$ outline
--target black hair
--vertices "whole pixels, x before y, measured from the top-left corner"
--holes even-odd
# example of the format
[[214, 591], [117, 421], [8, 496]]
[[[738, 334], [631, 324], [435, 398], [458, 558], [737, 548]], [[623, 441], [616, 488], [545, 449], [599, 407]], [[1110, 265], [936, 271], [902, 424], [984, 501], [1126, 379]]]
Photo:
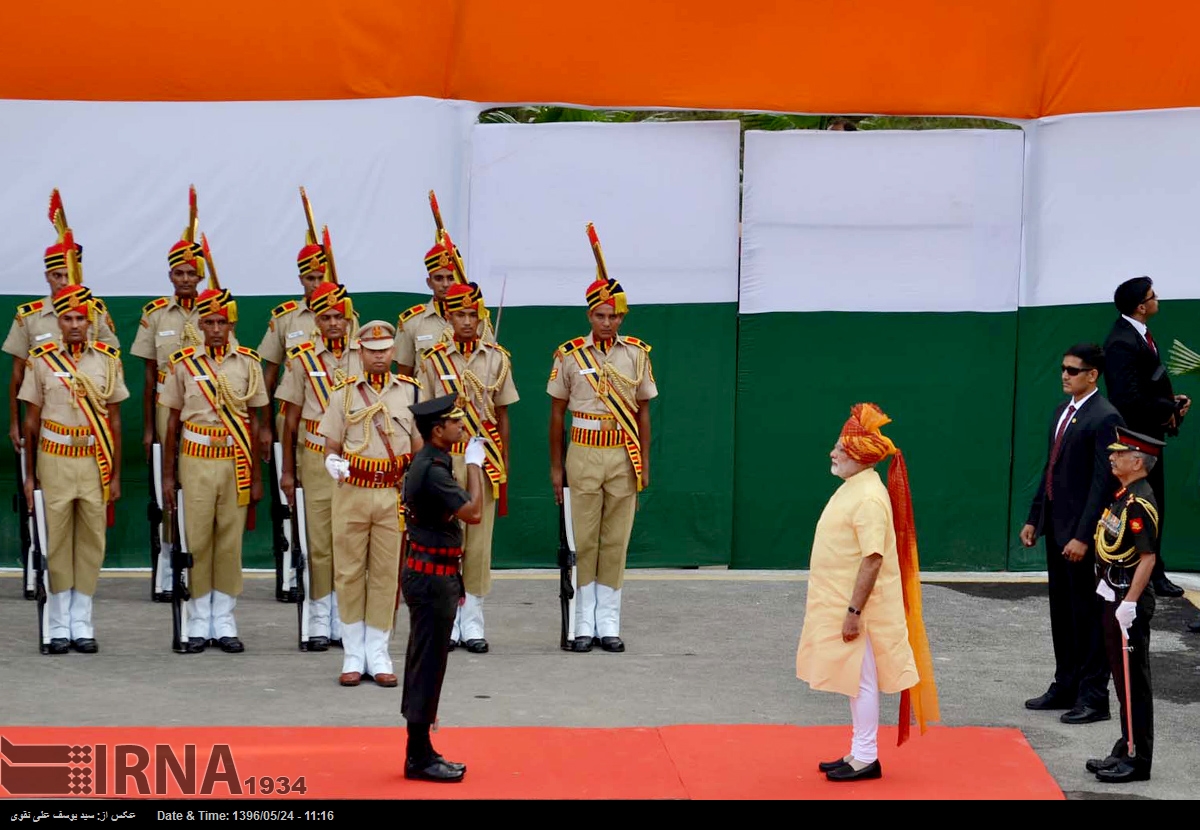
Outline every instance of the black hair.
[[1152, 279], [1146, 276], [1139, 276], [1123, 282], [1114, 292], [1114, 302], [1119, 312], [1125, 315], [1132, 315], [1143, 302], [1153, 283]]
[[1094, 343], [1078, 343], [1065, 351], [1063, 357], [1070, 356], [1078, 357], [1087, 369], [1094, 369], [1103, 374], [1105, 366], [1105, 355], [1102, 347]]

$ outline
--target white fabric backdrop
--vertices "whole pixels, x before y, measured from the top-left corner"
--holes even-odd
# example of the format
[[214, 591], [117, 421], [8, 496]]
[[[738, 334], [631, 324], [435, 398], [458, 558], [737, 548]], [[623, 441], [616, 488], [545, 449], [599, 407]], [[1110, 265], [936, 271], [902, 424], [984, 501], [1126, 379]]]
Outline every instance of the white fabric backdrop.
[[595, 262], [584, 230], [588, 220], [595, 223], [610, 274], [624, 286], [631, 304], [733, 302], [737, 299], [739, 124], [735, 121], [685, 123], [482, 125], [475, 128], [471, 164], [471, 238], [465, 261], [469, 277], [479, 283], [489, 304], [497, 305], [503, 284], [505, 305], [557, 306], [583, 305], [586, 286], [595, 279]]
[[1023, 135], [1020, 131], [972, 131], [746, 132], [740, 310], [744, 313], [815, 311], [1011, 311], [1016, 309], [1021, 251]]
[[1200, 299], [1200, 234], [1197, 230], [1200, 191], [1200, 109], [1070, 116], [1046, 119], [1027, 126], [1030, 147], [1026, 177], [1026, 260], [1021, 299], [1022, 306], [1111, 303], [1115, 287], [1132, 276], [1147, 275], [1154, 279], [1156, 292], [1165, 299]]
[[124, 103], [0, 101], [0, 292], [36, 295], [44, 290], [42, 252], [56, 238], [47, 216], [48, 197], [55, 186], [62, 192], [68, 218], [84, 251], [84, 280], [99, 296], [158, 295], [168, 291], [166, 252], [179, 237], [187, 219], [187, 186], [197, 185], [201, 230], [207, 234], [222, 284], [236, 295], [295, 294], [298, 289], [295, 256], [304, 241], [305, 224], [297, 187], [306, 186], [318, 225], [329, 224], [341, 278], [351, 291], [425, 290], [423, 256], [435, 237], [426, 192], [435, 189], [451, 234], [466, 236], [466, 150], [480, 107], [472, 103], [407, 98], [333, 101], [184, 103]]

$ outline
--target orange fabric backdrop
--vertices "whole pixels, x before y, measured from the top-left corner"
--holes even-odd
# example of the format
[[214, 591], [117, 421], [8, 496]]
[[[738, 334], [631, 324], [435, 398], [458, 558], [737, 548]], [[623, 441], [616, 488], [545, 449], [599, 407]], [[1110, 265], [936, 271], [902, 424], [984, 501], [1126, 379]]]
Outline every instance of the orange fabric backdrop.
[[1133, 5], [1115, 0], [907, 0], [770, 0], [766, 2], [619, 0], [580, 4], [549, 0], [359, 0], [349, 3], [308, 0], [207, 0], [192, 5], [155, 0], [113, 0], [107, 3], [48, 4], [8, 2], [0, 38], [0, 98], [92, 100], [243, 100], [332, 99], [418, 95], [492, 102], [557, 102], [592, 106], [1009, 116], [1025, 118], [1072, 112], [1200, 106], [1200, 4], [1155, 0]]

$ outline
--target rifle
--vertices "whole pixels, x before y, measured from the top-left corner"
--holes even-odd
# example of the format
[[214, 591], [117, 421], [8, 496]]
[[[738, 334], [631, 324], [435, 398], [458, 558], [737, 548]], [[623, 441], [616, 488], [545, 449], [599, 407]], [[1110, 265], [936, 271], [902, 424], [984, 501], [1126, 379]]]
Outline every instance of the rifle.
[[560, 600], [561, 618], [560, 649], [571, 650], [575, 636], [575, 590], [577, 578], [575, 543], [573, 532], [569, 487], [563, 486], [563, 500], [559, 512], [559, 533], [558, 566], [560, 570]]
[[165, 534], [162, 485], [162, 444], [153, 442], [148, 470], [149, 476], [149, 501], [147, 507], [147, 516], [150, 526], [150, 551], [152, 578], [152, 601], [157, 602], [172, 602], [172, 591], [169, 571], [171, 567], [169, 553], [163, 549], [162, 539]]
[[27, 503], [24, 490], [24, 480], [26, 465], [26, 450], [22, 439], [18, 455], [18, 467], [16, 471], [16, 492], [13, 499], [13, 508], [19, 518], [19, 537], [24, 569], [24, 598], [28, 600], [36, 599], [37, 585], [33, 546], [34, 524], [31, 507]]
[[177, 486], [175, 495], [176, 503], [175, 509], [166, 511], [168, 521], [163, 525], [169, 552], [171, 572], [172, 634], [172, 650], [177, 653], [187, 653], [188, 633], [187, 603], [191, 598], [188, 586], [187, 570], [193, 566], [193, 557], [185, 547], [186, 541], [181, 530], [184, 525], [184, 510], [183, 489]]
[[31, 546], [31, 556], [36, 582], [35, 597], [37, 602], [39, 643], [40, 653], [49, 654], [50, 634], [47, 603], [49, 594], [49, 577], [46, 560], [43, 552], [46, 547], [47, 533], [43, 492], [39, 489], [34, 491], [34, 502], [30, 513], [32, 541]]
[[301, 651], [307, 651], [310, 632], [311, 606], [307, 598], [309, 593], [309, 578], [305, 507], [303, 488], [297, 486], [295, 490], [294, 503], [289, 509], [291, 540], [291, 559], [295, 567], [293, 579], [295, 599], [297, 605], [299, 640], [298, 646]]
[[[294, 552], [296, 544], [293, 528], [290, 522], [292, 512], [288, 505], [281, 486], [283, 457], [283, 450], [280, 442], [275, 440], [272, 444], [271, 456], [269, 462], [271, 477], [271, 516], [273, 528], [273, 544], [276, 567], [276, 599], [280, 602], [291, 603], [297, 601], [296, 568]], [[272, 431], [275, 423], [272, 419]]]

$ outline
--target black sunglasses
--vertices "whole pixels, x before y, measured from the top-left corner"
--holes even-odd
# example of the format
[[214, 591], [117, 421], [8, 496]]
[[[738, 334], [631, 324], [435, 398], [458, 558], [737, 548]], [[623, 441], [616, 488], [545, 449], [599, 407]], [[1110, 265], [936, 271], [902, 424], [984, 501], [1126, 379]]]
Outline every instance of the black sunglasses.
[[1066, 373], [1070, 376], [1073, 377], [1083, 372], [1092, 371], [1092, 367], [1076, 367], [1063, 364], [1061, 367], [1061, 371]]

